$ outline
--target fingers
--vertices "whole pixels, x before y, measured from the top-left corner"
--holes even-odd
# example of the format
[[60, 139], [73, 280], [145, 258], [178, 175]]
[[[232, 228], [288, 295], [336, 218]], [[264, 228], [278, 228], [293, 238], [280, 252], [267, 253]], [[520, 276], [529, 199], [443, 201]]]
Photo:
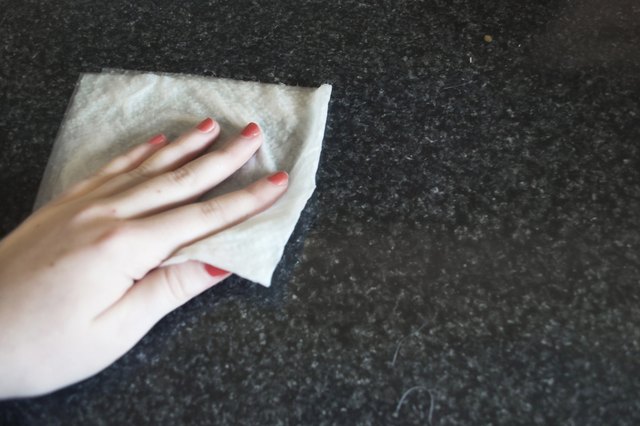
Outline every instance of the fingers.
[[[192, 242], [241, 222], [271, 206], [285, 193], [288, 185], [288, 175], [284, 172], [278, 172], [267, 178], [263, 178], [243, 189], [220, 196], [207, 201], [187, 205], [146, 218], [133, 221], [143, 235], [149, 235], [149, 238], [157, 243], [147, 250], [154, 251], [154, 255], [165, 258], [181, 247]], [[156, 237], [162, 235], [161, 239]]]
[[126, 154], [111, 161], [98, 172], [96, 176], [97, 177], [111, 176], [129, 171], [137, 167], [145, 160], [160, 149], [166, 145], [167, 139], [164, 134], [158, 134], [150, 139], [144, 144], [135, 147]]
[[95, 198], [108, 196], [123, 191], [162, 173], [173, 170], [195, 158], [210, 146], [220, 133], [220, 128], [217, 122], [208, 117], [194, 128], [187, 132], [171, 143], [156, 152], [136, 167], [110, 180], [91, 194]]
[[136, 146], [126, 153], [115, 158], [106, 165], [101, 168], [97, 173], [73, 186], [56, 200], [56, 203], [66, 202], [71, 199], [79, 197], [93, 190], [118, 174], [125, 173], [136, 168], [145, 160], [166, 145], [167, 141], [166, 135], [158, 134], [142, 144]]
[[125, 218], [135, 217], [151, 213], [160, 209], [164, 210], [177, 204], [192, 200], [197, 198], [231, 175], [250, 159], [259, 148], [262, 142], [262, 137], [259, 127], [254, 123], [250, 123], [241, 134], [222, 148], [201, 157], [175, 170], [160, 175], [130, 189], [114, 195], [107, 202], [117, 213], [118, 217]]
[[229, 277], [231, 273], [209, 265], [194, 261], [182, 263], [156, 269], [135, 284], [113, 305], [94, 319], [94, 324], [116, 334], [115, 338], [127, 346], [136, 342], [157, 322], [164, 316], [170, 312], [207, 289]]

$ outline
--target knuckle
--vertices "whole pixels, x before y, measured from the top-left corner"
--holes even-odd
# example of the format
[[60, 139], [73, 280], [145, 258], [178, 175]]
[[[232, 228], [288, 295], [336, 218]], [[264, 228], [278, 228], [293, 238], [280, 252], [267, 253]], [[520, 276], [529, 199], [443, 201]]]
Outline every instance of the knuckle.
[[101, 176], [105, 176], [118, 171], [126, 168], [130, 162], [128, 158], [124, 156], [119, 156], [113, 160], [98, 172]]
[[112, 173], [110, 164], [99, 169], [93, 176], [94, 177], [100, 179], [104, 178], [111, 175]]
[[95, 245], [101, 251], [111, 254], [117, 253], [122, 254], [127, 254], [125, 253], [131, 245], [133, 231], [130, 225], [124, 221], [120, 221], [110, 226], [99, 235]]
[[67, 190], [62, 193], [59, 197], [52, 202], [52, 204], [58, 204], [68, 200], [79, 194], [87, 188], [89, 187], [90, 181], [86, 180], [76, 184]]
[[165, 293], [171, 304], [181, 304], [192, 297], [191, 296], [186, 278], [183, 274], [180, 274], [177, 268], [170, 267], [163, 270], [163, 281], [165, 284]]
[[195, 178], [195, 174], [190, 166], [184, 166], [168, 173], [168, 179], [173, 183], [178, 185], [187, 187], [194, 183]]
[[110, 209], [106, 206], [100, 203], [93, 202], [84, 205], [79, 208], [72, 214], [71, 219], [71, 223], [76, 225], [80, 225], [95, 221], [102, 219], [108, 215]]
[[146, 180], [153, 176], [153, 171], [152, 173], [153, 168], [150, 163], [145, 161], [137, 167], [128, 172], [128, 175], [135, 181]]
[[216, 221], [225, 222], [227, 217], [226, 209], [224, 207], [216, 198], [214, 198], [206, 202], [200, 203], [200, 212], [204, 220], [207, 221], [215, 220]]
[[248, 209], [254, 212], [260, 211], [266, 208], [271, 204], [271, 198], [264, 192], [255, 187], [248, 187], [244, 194], [245, 202]]
[[259, 187], [255, 186], [249, 186], [246, 191], [246, 195], [249, 201], [250, 202], [255, 205], [261, 205], [268, 201], [270, 198], [266, 192], [261, 191]]

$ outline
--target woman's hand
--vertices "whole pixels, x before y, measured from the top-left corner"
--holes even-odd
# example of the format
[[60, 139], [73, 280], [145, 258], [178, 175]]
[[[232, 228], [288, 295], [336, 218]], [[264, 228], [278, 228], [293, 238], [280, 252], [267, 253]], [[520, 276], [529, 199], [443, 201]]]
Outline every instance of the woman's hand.
[[233, 225], [269, 207], [286, 191], [288, 177], [284, 171], [260, 180], [242, 190], [199, 203], [192, 202], [241, 167], [261, 146], [262, 136], [258, 125], [250, 124], [235, 139], [207, 154], [200, 156], [214, 141], [220, 132], [219, 125], [211, 119], [207, 119], [169, 145], [162, 134], [111, 162], [96, 175], [80, 183], [59, 198], [37, 211], [0, 243], [0, 398], [43, 394], [84, 379], [102, 370], [130, 349], [162, 317], [195, 296], [229, 276], [228, 272], [195, 261], [164, 267], [157, 267], [179, 248]]

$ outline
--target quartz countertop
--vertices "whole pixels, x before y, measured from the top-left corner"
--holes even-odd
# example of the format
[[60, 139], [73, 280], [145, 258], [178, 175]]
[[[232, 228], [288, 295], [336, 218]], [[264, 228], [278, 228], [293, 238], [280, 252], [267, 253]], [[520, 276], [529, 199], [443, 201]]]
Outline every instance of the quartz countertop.
[[29, 214], [53, 143], [79, 74], [108, 68], [186, 73], [301, 86], [334, 85], [315, 194], [306, 207], [269, 289], [233, 277], [164, 318], [135, 348], [99, 375], [45, 397], [0, 402], [1, 425], [418, 424], [502, 424], [631, 425], [640, 423], [640, 29], [640, 8], [633, 0], [589, 1], [492, 2], [427, 0], [338, 1], [294, 0], [274, 1], [20, 1], [0, 0], [0, 233], [4, 236]]

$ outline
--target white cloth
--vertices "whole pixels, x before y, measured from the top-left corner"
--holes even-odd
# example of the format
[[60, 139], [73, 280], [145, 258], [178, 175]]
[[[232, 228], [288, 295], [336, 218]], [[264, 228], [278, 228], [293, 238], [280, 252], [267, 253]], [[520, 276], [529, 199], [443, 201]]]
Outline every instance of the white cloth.
[[205, 196], [207, 198], [238, 189], [259, 178], [278, 170], [287, 170], [290, 175], [290, 186], [284, 197], [268, 210], [238, 225], [182, 249], [165, 264], [176, 263], [192, 259], [211, 264], [268, 287], [274, 270], [304, 206], [315, 188], [315, 177], [321, 150], [331, 86], [323, 85], [318, 88], [306, 88], [185, 75], [129, 72], [108, 72], [100, 74], [82, 74], [55, 143], [36, 201], [37, 208], [74, 183], [88, 176], [116, 155], [160, 132], [172, 137], [195, 125], [208, 115], [221, 123], [221, 140], [237, 133], [250, 121], [258, 122], [264, 133], [264, 143], [257, 154], [235, 174]]

